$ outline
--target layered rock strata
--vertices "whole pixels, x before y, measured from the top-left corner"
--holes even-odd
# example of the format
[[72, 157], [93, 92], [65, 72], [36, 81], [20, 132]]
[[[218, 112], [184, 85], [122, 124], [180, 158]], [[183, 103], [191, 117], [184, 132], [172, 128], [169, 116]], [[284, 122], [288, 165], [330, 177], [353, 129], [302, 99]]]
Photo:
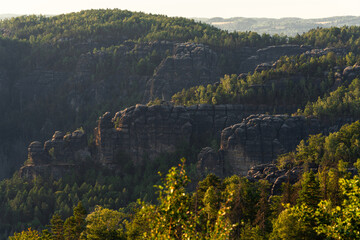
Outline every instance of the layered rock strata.
[[45, 176], [51, 176], [55, 178], [60, 178], [66, 173], [78, 167], [80, 164], [90, 160], [91, 156], [88, 146], [86, 136], [84, 132], [80, 130], [77, 130], [72, 133], [64, 134], [58, 131], [55, 132], [51, 140], [46, 141], [45, 144], [37, 141], [30, 143], [28, 150], [28, 159], [20, 170], [20, 175], [24, 177], [32, 178], [38, 175]]
[[147, 83], [147, 85], [144, 97], [144, 102], [157, 98], [165, 100], [170, 100], [172, 95], [175, 93], [188, 88], [199, 85], [206, 85], [218, 81], [220, 74], [220, 70], [218, 64], [218, 55], [206, 45], [193, 43], [181, 43], [176, 45], [173, 55], [164, 59], [155, 71], [155, 73]]
[[[174, 152], [176, 148], [183, 143], [191, 144], [200, 139], [213, 139], [220, 138], [220, 134], [223, 129], [236, 123], [240, 122], [245, 118], [254, 113], [272, 111], [269, 107], [248, 105], [196, 105], [189, 107], [166, 105], [147, 106], [139, 104], [116, 113], [113, 118], [108, 112], [100, 118], [94, 134], [97, 148], [97, 158], [102, 164], [110, 166], [119, 164], [122, 158], [130, 158], [135, 165], [141, 164], [148, 159], [153, 160], [162, 153], [167, 152]], [[291, 112], [293, 109], [279, 108], [285, 112]]]
[[[322, 132], [324, 129], [319, 120], [313, 119], [307, 119], [299, 116], [291, 117], [287, 115], [272, 115], [259, 114], [253, 115], [246, 118], [241, 122], [225, 128], [221, 133], [221, 144], [220, 149], [217, 155], [199, 156], [199, 160], [198, 169], [201, 173], [206, 171], [199, 162], [217, 162], [223, 171], [220, 175], [230, 175], [235, 174], [246, 175], [249, 169], [254, 166], [261, 164], [270, 163], [274, 161], [279, 155], [294, 150], [301, 140], [306, 139], [308, 135]], [[207, 152], [211, 152], [209, 149]]]
[[224, 129], [221, 135], [221, 148], [225, 171], [229, 174], [238, 174], [245, 175], [250, 168], [258, 164], [269, 163], [276, 159], [278, 155], [294, 150], [301, 140], [306, 138], [310, 134], [318, 133], [323, 130], [319, 121], [314, 119], [306, 119], [303, 117], [290, 117], [286, 115], [252, 115], [245, 119], [239, 124], [234, 125]]

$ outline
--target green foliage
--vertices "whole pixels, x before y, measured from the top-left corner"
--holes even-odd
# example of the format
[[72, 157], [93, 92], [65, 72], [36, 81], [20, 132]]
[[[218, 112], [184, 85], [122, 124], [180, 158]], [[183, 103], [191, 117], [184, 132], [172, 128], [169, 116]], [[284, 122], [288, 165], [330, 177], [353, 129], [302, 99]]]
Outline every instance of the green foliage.
[[319, 183], [315, 176], [315, 174], [311, 171], [309, 172], [305, 172], [302, 177], [301, 190], [300, 189], [299, 194], [298, 203], [299, 205], [304, 204], [311, 208], [316, 208], [318, 204], [320, 201], [320, 192]]
[[9, 240], [36, 240], [41, 239], [41, 234], [37, 231], [30, 228], [26, 231], [24, 231], [20, 233], [15, 233], [14, 236], [9, 237]]
[[319, 221], [319, 225], [316, 229], [317, 232], [325, 234], [328, 237], [334, 239], [360, 239], [360, 227], [359, 223], [360, 219], [359, 211], [358, 210], [360, 206], [360, 180], [358, 176], [356, 176], [352, 179], [343, 179], [343, 178], [339, 180], [342, 193], [346, 196], [340, 206], [335, 206], [328, 200], [323, 201], [319, 204], [319, 208], [316, 214]]
[[313, 29], [307, 32], [290, 39], [289, 42], [294, 43], [300, 43], [309, 45], [317, 47], [348, 47], [355, 50], [357, 45], [359, 44], [360, 30], [359, 26], [342, 26], [344, 27], [319, 28]]
[[[304, 106], [307, 102], [316, 100], [318, 97], [330, 92], [330, 90], [334, 83], [333, 70], [336, 67], [344, 67], [347, 59], [350, 53], [346, 56], [336, 56], [332, 51], [326, 55], [318, 57], [313, 57], [303, 54], [299, 56], [285, 56], [280, 58], [276, 63], [276, 68], [259, 72], [255, 72], [246, 76], [242, 75], [238, 76], [234, 74], [230, 75], [226, 75], [220, 79], [220, 82], [212, 85], [194, 87], [177, 93], [172, 96], [172, 102], [179, 105], [188, 105], [208, 103], [209, 104], [251, 104], [280, 105], [289, 105]], [[356, 82], [351, 86], [352, 90], [356, 88]], [[358, 57], [353, 61], [359, 61]]]
[[355, 78], [348, 87], [342, 86], [328, 95], [326, 95], [322, 98], [319, 97], [317, 101], [307, 103], [303, 111], [298, 111], [299, 114], [307, 116], [314, 116], [318, 117], [322, 119], [331, 120], [335, 120], [340, 117], [345, 117], [347, 116], [356, 118], [360, 118], [360, 82], [358, 78]]
[[64, 221], [62, 220], [60, 215], [58, 214], [54, 214], [50, 221], [50, 226], [52, 237], [55, 240], [64, 240], [64, 229], [63, 224], [64, 226]]
[[123, 220], [124, 216], [120, 212], [104, 208], [98, 205], [93, 212], [86, 216], [86, 221], [87, 225], [86, 226], [86, 239], [125, 239], [123, 226], [121, 224]]
[[79, 202], [77, 206], [73, 208], [73, 216], [70, 216], [64, 223], [64, 238], [67, 239], [72, 240], [76, 240], [80, 238], [81, 234], [85, 229], [86, 225], [85, 219], [86, 215], [86, 211], [83, 206], [81, 202]]
[[325, 137], [320, 134], [316, 135], [310, 135], [307, 141], [301, 141], [295, 152], [290, 153], [283, 155], [279, 158], [281, 167], [287, 164], [283, 163], [291, 160], [292, 164], [300, 165], [312, 163], [320, 164], [321, 167], [337, 167], [340, 161], [352, 164], [355, 163], [360, 156], [359, 148], [360, 134], [360, 122], [358, 121], [353, 123], [344, 125], [338, 132], [330, 133], [329, 136]]
[[292, 207], [288, 204], [283, 211], [279, 214], [278, 218], [274, 221], [273, 226], [273, 230], [270, 236], [270, 239], [281, 239], [285, 240], [290, 239], [309, 239], [307, 240], [319, 239], [314, 229], [313, 230], [314, 225], [313, 224], [315, 220], [314, 217], [314, 209], [310, 208], [305, 204], [297, 205]]
[[[233, 176], [222, 180], [214, 175], [210, 175], [198, 184], [197, 190], [193, 193], [189, 193], [185, 188], [190, 181], [186, 174], [184, 166], [184, 159], [178, 167], [171, 168], [163, 180], [163, 184], [156, 186], [158, 190], [158, 204], [145, 203], [140, 201], [127, 207], [127, 215], [123, 209], [117, 211], [97, 206], [92, 212], [87, 215], [80, 201], [74, 209], [73, 214], [64, 221], [58, 215], [54, 215], [50, 223], [50, 232], [46, 229], [41, 232], [30, 229], [14, 235], [9, 239], [325, 239], [325, 237], [337, 239], [359, 239], [359, 200], [360, 177], [356, 176], [352, 179], [344, 172], [345, 164], [340, 162], [337, 171], [344, 177], [330, 180], [338, 182], [344, 197], [339, 206], [330, 199], [319, 202], [320, 198], [324, 198], [320, 190], [320, 186], [315, 174], [311, 171], [303, 174], [297, 204], [293, 205], [289, 204], [284, 205], [284, 209], [280, 212], [274, 206], [278, 205], [274, 196], [271, 207], [268, 200], [269, 184], [265, 181], [251, 183], [244, 178]], [[319, 179], [326, 175], [322, 172], [318, 172]]]
[[[64, 14], [51, 17], [31, 15], [8, 19], [1, 21], [0, 26], [4, 30], [2, 35], [14, 39], [20, 39], [29, 43], [33, 46], [32, 55], [37, 54], [36, 61], [47, 65], [51, 64], [55, 67], [65, 69], [72, 68], [82, 49], [97, 45], [93, 43], [101, 43], [101, 47], [108, 47], [112, 45], [118, 45], [130, 40], [138, 42], [145, 42], [165, 40], [183, 42], [190, 41], [208, 44], [220, 48], [232, 48], [248, 46], [263, 46], [286, 43], [286, 38], [279, 39], [277, 36], [264, 35], [262, 36], [253, 32], [236, 32], [230, 33], [211, 26], [188, 19], [176, 17], [169, 17], [162, 15], [155, 15], [138, 12], [133, 12], [116, 9], [108, 9], [104, 10], [87, 10], [76, 13]], [[149, 59], [141, 58], [138, 62], [137, 67], [140, 74], [147, 73], [149, 69], [149, 60], [154, 61], [159, 61], [157, 53], [153, 52]]]

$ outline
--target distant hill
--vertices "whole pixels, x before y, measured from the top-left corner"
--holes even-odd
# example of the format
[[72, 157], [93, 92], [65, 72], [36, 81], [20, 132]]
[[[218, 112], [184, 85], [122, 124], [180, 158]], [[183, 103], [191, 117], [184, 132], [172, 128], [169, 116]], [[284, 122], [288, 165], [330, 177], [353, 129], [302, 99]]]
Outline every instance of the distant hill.
[[278, 34], [284, 34], [290, 36], [294, 36], [298, 33], [301, 34], [311, 29], [319, 27], [326, 28], [334, 26], [337, 27], [341, 27], [345, 25], [350, 26], [355, 25], [360, 25], [360, 16], [342, 16], [340, 17], [319, 18], [313, 19], [289, 18], [282, 18], [278, 19], [272, 18], [245, 18], [241, 17], [229, 18], [226, 19], [218, 17], [214, 18], [195, 18], [195, 20], [210, 24], [224, 30], [235, 31], [251, 31], [259, 33]]
[[4, 19], [8, 19], [13, 17], [17, 17], [21, 15], [17, 14], [0, 14], [0, 20]]

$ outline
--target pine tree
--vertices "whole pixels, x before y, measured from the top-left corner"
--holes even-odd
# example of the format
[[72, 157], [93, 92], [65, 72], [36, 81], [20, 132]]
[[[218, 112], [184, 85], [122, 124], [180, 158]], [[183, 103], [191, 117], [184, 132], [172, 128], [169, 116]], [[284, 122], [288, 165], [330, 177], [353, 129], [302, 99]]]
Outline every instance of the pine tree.
[[73, 216], [72, 216], [67, 219], [66, 220], [64, 224], [64, 235], [65, 239], [70, 240], [76, 240], [80, 238], [82, 232], [85, 230], [86, 224], [85, 217], [86, 219], [86, 211], [83, 206], [81, 202], [79, 202], [77, 206], [73, 208]]
[[54, 214], [51, 220], [50, 221], [50, 225], [52, 236], [54, 240], [63, 240], [64, 238], [64, 222], [59, 214]]
[[302, 187], [299, 193], [299, 197], [297, 201], [299, 205], [300, 204], [304, 203], [308, 206], [313, 208], [317, 208], [317, 206], [320, 201], [320, 188], [319, 183], [315, 176], [315, 174], [311, 171], [309, 172], [305, 172], [303, 175], [302, 183], [301, 185]]

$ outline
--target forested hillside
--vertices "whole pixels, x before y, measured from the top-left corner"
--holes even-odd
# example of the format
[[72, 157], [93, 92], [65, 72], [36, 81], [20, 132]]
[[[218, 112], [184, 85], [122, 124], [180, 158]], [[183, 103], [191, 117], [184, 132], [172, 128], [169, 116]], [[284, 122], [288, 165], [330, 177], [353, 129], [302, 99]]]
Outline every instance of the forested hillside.
[[[292, 185], [288, 182], [283, 183], [282, 194], [269, 196], [270, 185], [267, 180], [251, 181], [245, 177], [233, 176], [221, 179], [211, 174], [197, 185], [196, 191], [190, 192], [185, 189], [190, 181], [184, 167], [184, 159], [179, 166], [171, 168], [158, 187], [158, 205], [139, 201], [117, 211], [98, 206], [88, 214], [81, 202], [73, 209], [73, 215], [63, 221], [59, 215], [53, 216], [48, 229], [39, 232], [31, 229], [16, 234], [9, 239], [51, 239], [55, 237], [97, 239], [198, 239], [335, 239], [341, 238], [355, 239], [360, 238], [357, 211], [359, 200], [359, 178], [357, 169], [360, 163], [358, 147], [360, 123], [355, 122], [326, 137], [319, 135], [312, 135], [306, 142], [302, 141], [295, 151], [279, 157], [276, 163], [280, 171], [298, 171], [296, 183]], [[79, 190], [86, 189], [87, 185], [82, 185]]]
[[1, 238], [22, 239], [288, 239], [358, 239], [357, 215], [354, 211], [358, 206], [359, 124], [360, 34], [360, 26], [315, 29], [293, 37], [245, 32], [230, 32], [187, 19], [109, 9], [84, 11], [56, 16], [23, 16], [0, 21], [0, 108], [5, 116], [0, 121], [0, 162], [2, 166], [0, 189], [0, 233]]
[[[56, 130], [68, 131], [82, 126], [87, 130], [92, 129], [98, 116], [107, 111], [115, 112], [122, 108], [143, 101], [147, 82], [163, 59], [173, 56], [177, 44], [184, 42], [204, 43], [212, 47], [217, 54], [216, 72], [207, 82], [216, 81], [218, 73], [236, 72], [239, 64], [234, 61], [239, 55], [235, 50], [250, 47], [256, 48], [276, 44], [282, 44], [286, 42], [285, 38], [275, 37], [268, 35], [261, 36], [255, 33], [229, 33], [207, 25], [183, 18], [171, 18], [159, 15], [151, 15], [119, 10], [91, 10], [50, 17], [33, 15], [7, 19], [0, 22], [1, 35], [0, 42], [0, 60], [1, 64], [0, 79], [2, 86], [1, 92], [2, 112], [8, 116], [0, 121], [1, 131], [0, 161], [3, 166], [0, 176], [10, 176], [20, 165], [25, 156], [26, 145], [33, 139], [46, 139]], [[200, 78], [201, 71], [194, 69], [192, 77]]]
[[336, 17], [320, 18], [310, 19], [294, 18], [290, 17], [277, 19], [278, 18], [246, 18], [242, 17], [224, 18], [199, 18], [201, 19], [195, 18], [195, 19], [202, 22], [207, 23], [224, 30], [233, 31], [243, 31], [241, 32], [250, 31], [260, 33], [267, 33], [272, 35], [276, 34], [281, 35], [294, 36], [297, 34], [301, 34], [310, 30], [310, 29], [321, 28], [339, 27], [348, 26], [356, 26], [360, 25], [360, 18], [357, 16], [340, 16]]

